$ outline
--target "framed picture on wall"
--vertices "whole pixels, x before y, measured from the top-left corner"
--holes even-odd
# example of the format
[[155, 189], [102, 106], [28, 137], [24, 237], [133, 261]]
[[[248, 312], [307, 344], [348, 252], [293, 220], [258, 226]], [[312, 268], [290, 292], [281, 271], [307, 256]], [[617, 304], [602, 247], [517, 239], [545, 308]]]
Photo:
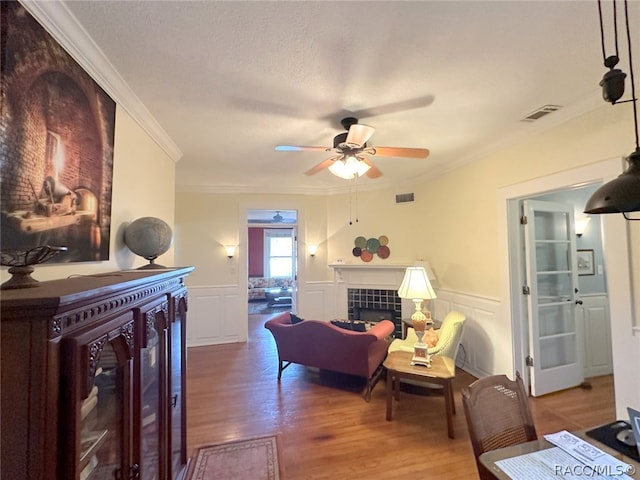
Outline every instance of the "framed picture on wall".
[[50, 263], [104, 261], [109, 260], [115, 119], [116, 103], [19, 2], [1, 0], [2, 20], [2, 67], [1, 84], [3, 106], [0, 110], [0, 157], [0, 243], [3, 249], [27, 250], [46, 245], [68, 247], [64, 253], [55, 257]]
[[577, 265], [578, 275], [595, 275], [594, 262], [594, 249], [579, 249], [577, 252]]

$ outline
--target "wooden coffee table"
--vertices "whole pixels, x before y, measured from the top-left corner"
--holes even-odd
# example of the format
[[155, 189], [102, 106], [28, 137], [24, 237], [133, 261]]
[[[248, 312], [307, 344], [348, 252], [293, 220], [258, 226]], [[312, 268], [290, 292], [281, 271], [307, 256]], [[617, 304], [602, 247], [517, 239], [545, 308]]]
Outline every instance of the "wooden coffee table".
[[386, 412], [386, 417], [388, 421], [392, 420], [392, 409], [393, 397], [399, 400], [399, 387], [401, 379], [408, 379], [423, 383], [440, 384], [443, 388], [449, 438], [454, 438], [453, 419], [455, 412], [455, 407], [453, 395], [453, 380], [455, 376], [455, 362], [451, 358], [443, 356], [431, 356], [431, 368], [418, 365], [411, 365], [412, 352], [395, 351], [388, 354], [383, 364], [387, 371], [386, 390], [387, 399]]

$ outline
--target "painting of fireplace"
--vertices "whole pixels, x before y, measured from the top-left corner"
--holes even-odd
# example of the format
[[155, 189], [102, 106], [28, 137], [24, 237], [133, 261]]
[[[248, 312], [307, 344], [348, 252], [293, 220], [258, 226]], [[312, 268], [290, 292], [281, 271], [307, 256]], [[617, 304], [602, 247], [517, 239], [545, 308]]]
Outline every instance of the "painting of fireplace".
[[2, 77], [3, 105], [0, 109], [0, 170], [1, 244], [3, 249], [27, 249], [42, 245], [67, 246], [67, 252], [54, 258], [50, 263], [109, 260], [109, 252], [115, 113], [115, 103], [82, 68], [38, 23], [20, 3], [2, 0], [0, 4], [2, 11]]
[[385, 319], [393, 321], [395, 326], [394, 333], [394, 338], [402, 338], [401, 305], [401, 300], [398, 296], [396, 290], [352, 288], [348, 288], [347, 292], [348, 304], [348, 316], [349, 320], [360, 320], [373, 323]]

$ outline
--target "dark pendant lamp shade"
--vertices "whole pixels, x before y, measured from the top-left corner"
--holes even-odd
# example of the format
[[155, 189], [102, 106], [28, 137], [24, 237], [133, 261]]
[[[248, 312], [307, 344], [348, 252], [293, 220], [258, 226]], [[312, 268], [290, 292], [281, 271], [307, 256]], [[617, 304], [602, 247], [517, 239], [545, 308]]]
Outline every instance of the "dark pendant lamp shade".
[[629, 166], [627, 170], [615, 179], [605, 184], [595, 191], [588, 201], [583, 212], [590, 214], [624, 213], [640, 211], [640, 149], [636, 149], [627, 159]]
[[[631, 89], [631, 99], [626, 101], [632, 102], [635, 137], [635, 151], [626, 158], [629, 165], [625, 172], [616, 178], [597, 189], [589, 199], [583, 213], [594, 214], [622, 213], [626, 220], [640, 220], [640, 218], [629, 218], [626, 213], [640, 211], [640, 145], [637, 104], [631, 47], [631, 37], [629, 29], [628, 1], [624, 0], [625, 23], [628, 48]], [[601, 0], [598, 0], [598, 5], [602, 50], [605, 66], [610, 69], [604, 76], [600, 83], [605, 101], [615, 105], [624, 93], [625, 73], [615, 68], [619, 60], [618, 54], [616, 0], [612, 0], [613, 10], [616, 54], [606, 57], [605, 52], [604, 30], [601, 4]]]

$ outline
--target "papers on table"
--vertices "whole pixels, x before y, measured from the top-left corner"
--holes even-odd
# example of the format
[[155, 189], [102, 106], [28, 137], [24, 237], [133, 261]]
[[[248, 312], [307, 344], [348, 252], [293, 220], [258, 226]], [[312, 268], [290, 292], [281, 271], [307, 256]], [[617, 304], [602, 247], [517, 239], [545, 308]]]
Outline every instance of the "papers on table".
[[632, 480], [626, 473], [634, 471], [633, 467], [617, 459], [589, 443], [566, 431], [563, 431], [548, 435], [544, 438], [557, 447], [542, 450], [502, 460], [496, 461], [496, 465], [514, 480], [555, 480], [564, 479], [568, 480], [581, 479], [616, 480]]

